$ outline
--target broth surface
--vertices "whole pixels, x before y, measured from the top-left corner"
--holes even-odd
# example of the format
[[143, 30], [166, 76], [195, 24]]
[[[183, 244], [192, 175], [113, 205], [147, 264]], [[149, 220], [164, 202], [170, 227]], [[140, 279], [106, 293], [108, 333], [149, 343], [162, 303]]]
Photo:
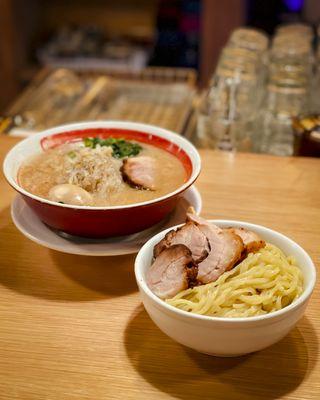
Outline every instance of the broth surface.
[[[93, 204], [90, 206], [112, 206], [132, 204], [151, 200], [162, 196], [173, 191], [183, 184], [187, 179], [186, 169], [178, 158], [166, 151], [149, 144], [139, 143], [143, 148], [137, 157], [142, 156], [149, 156], [154, 160], [155, 166], [155, 190], [146, 190], [134, 188], [123, 181], [120, 170], [122, 163], [122, 159], [117, 159], [109, 155], [105, 155], [107, 163], [106, 166], [99, 164], [99, 169], [108, 175], [108, 184], [103, 186], [103, 191], [99, 191], [96, 186], [83, 181], [79, 185], [89, 192], [93, 198]], [[75, 183], [70, 181], [70, 177], [75, 175], [78, 167], [76, 162], [70, 156], [78, 153], [78, 151], [84, 147], [80, 143], [66, 144], [62, 145], [54, 149], [50, 149], [42, 153], [28, 159], [20, 168], [18, 176], [18, 180], [21, 187], [33, 194], [43, 198], [49, 199], [48, 194], [50, 189], [55, 185], [67, 183]], [[82, 168], [89, 177], [92, 172], [90, 164], [86, 164], [86, 168]], [[111, 149], [105, 147], [104, 153], [109, 152], [105, 149]], [[99, 179], [95, 181], [100, 184]]]

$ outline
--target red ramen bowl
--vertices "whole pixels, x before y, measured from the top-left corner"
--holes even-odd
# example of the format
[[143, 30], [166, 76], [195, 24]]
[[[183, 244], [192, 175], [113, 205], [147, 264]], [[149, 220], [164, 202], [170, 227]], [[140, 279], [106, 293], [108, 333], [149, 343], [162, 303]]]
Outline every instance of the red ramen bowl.
[[[190, 186], [194, 183], [200, 173], [201, 163], [199, 154], [193, 145], [183, 137], [164, 129], [154, 126], [128, 122], [100, 121], [98, 122], [86, 122], [60, 126], [36, 134], [20, 142], [10, 150], [5, 159], [3, 167], [5, 177], [13, 188], [22, 195], [24, 199], [42, 221], [50, 227], [74, 235], [95, 238], [111, 237], [132, 234], [144, 230], [159, 222], [173, 210], [177, 203], [179, 196]], [[79, 206], [62, 204], [39, 197], [28, 192], [19, 185], [18, 174], [20, 167], [25, 160], [32, 156], [65, 143], [80, 141], [85, 137], [95, 137], [104, 138], [113, 137], [136, 141], [149, 144], [165, 150], [172, 154], [180, 160], [186, 171], [186, 178], [184, 183], [172, 192], [158, 198], [148, 201], [126, 205], [112, 206]]]

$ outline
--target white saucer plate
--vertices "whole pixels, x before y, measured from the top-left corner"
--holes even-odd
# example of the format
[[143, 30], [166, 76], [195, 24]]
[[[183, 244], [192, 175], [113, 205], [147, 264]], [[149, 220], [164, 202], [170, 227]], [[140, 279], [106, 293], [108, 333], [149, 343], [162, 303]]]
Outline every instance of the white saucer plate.
[[31, 240], [47, 248], [66, 253], [90, 256], [112, 256], [137, 253], [144, 243], [157, 233], [172, 226], [180, 224], [184, 222], [188, 207], [192, 206], [197, 214], [200, 214], [202, 207], [202, 201], [200, 193], [193, 185], [181, 196], [175, 209], [167, 218], [156, 225], [143, 231], [131, 235], [106, 239], [92, 239], [73, 236], [60, 232], [54, 231], [44, 224], [40, 220], [30, 207], [26, 204], [21, 195], [17, 195], [11, 206], [11, 213], [12, 219], [15, 225], [21, 233]]

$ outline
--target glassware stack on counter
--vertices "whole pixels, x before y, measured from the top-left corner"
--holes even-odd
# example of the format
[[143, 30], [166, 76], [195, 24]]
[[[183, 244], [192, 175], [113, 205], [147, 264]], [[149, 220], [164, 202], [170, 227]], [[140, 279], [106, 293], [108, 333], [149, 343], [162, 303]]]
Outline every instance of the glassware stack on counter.
[[209, 90], [203, 95], [199, 109], [197, 123], [197, 129], [194, 141], [198, 147], [209, 147], [229, 151], [234, 150], [251, 151], [254, 117], [261, 104], [265, 75], [265, 71], [268, 43], [268, 39], [265, 34], [257, 30], [249, 28], [239, 28], [233, 32], [228, 43], [222, 51], [218, 64], [211, 80]]
[[276, 32], [273, 40], [269, 58], [268, 75], [268, 80], [265, 97], [262, 109], [257, 115], [255, 128], [254, 147], [255, 151], [277, 155], [281, 155], [285, 156], [293, 154], [293, 144], [294, 140], [292, 128], [292, 118], [310, 111], [312, 98], [311, 94], [311, 83], [313, 75], [313, 70], [314, 60], [312, 46], [312, 42], [313, 34], [310, 26], [302, 24], [291, 24], [293, 25], [280, 26]]

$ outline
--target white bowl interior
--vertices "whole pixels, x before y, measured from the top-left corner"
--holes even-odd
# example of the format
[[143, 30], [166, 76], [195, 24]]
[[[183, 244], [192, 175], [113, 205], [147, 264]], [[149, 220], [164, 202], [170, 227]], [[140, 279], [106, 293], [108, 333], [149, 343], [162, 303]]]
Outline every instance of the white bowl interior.
[[134, 204], [134, 206], [145, 204], [149, 204], [171, 196], [184, 190], [196, 179], [200, 172], [201, 166], [201, 160], [199, 154], [193, 145], [187, 140], [181, 136], [165, 129], [150, 125], [129, 122], [111, 121], [101, 121], [97, 122], [86, 122], [73, 124], [63, 125], [55, 128], [49, 129], [29, 137], [20, 142], [9, 151], [4, 161], [3, 168], [4, 174], [9, 183], [19, 192], [42, 202], [56, 205], [62, 207], [75, 208], [106, 209], [124, 208], [129, 206], [96, 207], [64, 205], [47, 200], [31, 194], [19, 186], [17, 179], [19, 169], [22, 163], [28, 158], [44, 151], [41, 146], [41, 139], [51, 135], [70, 131], [100, 128], [114, 128], [139, 131], [148, 133], [169, 140], [186, 152], [190, 159], [192, 164], [192, 173], [187, 182], [174, 191], [166, 195], [147, 202]]
[[[260, 316], [247, 318], [247, 320], [258, 319], [264, 319], [277, 314], [287, 311], [294, 306], [294, 304], [303, 302], [311, 293], [314, 287], [316, 279], [316, 269], [310, 257], [301, 246], [289, 238], [280, 233], [259, 225], [239, 221], [227, 220], [212, 220], [210, 221], [221, 227], [243, 227], [252, 230], [261, 236], [265, 241], [275, 245], [281, 249], [285, 254], [294, 256], [304, 276], [304, 293], [293, 303], [280, 311]], [[168, 308], [178, 313], [182, 313], [196, 318], [215, 319], [231, 321], [236, 321], [238, 318], [222, 318], [203, 316], [186, 312], [175, 308], [169, 305], [154, 295], [146, 283], [146, 273], [152, 262], [153, 256], [153, 248], [165, 235], [170, 230], [177, 227], [173, 227], [159, 233], [149, 240], [141, 249], [136, 258], [135, 269], [136, 278], [138, 283], [145, 293], [155, 301], [162, 307]], [[243, 319], [238, 319], [242, 321]]]

